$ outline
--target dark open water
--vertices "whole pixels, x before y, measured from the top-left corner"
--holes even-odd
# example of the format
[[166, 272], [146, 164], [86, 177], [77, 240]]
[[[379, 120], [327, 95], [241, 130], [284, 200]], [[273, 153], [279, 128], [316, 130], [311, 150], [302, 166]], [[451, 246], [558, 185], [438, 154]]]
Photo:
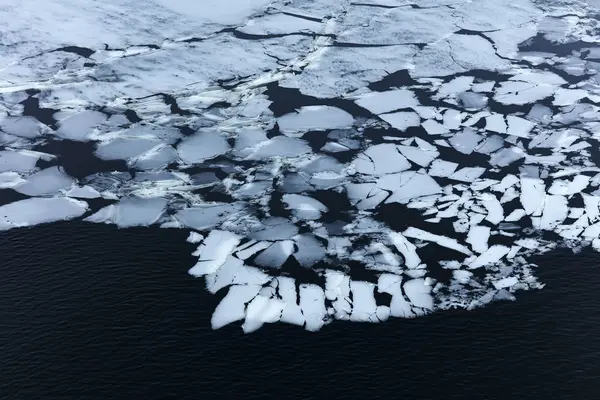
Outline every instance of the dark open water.
[[61, 223], [3, 232], [0, 236], [0, 399], [294, 399], [359, 399], [380, 398], [440, 399], [597, 399], [600, 386], [600, 255], [589, 252], [574, 257], [569, 251], [539, 258], [540, 274], [548, 285], [543, 291], [519, 294], [516, 302], [498, 303], [476, 311], [445, 312], [413, 320], [394, 320], [378, 325], [335, 322], [316, 334], [283, 324], [267, 325], [252, 335], [244, 335], [238, 325], [212, 332], [209, 320], [218, 299], [203, 290], [203, 282], [186, 275], [195, 260], [189, 254], [195, 247], [185, 242], [187, 231], [146, 228], [120, 230], [111, 226], [76, 223]]

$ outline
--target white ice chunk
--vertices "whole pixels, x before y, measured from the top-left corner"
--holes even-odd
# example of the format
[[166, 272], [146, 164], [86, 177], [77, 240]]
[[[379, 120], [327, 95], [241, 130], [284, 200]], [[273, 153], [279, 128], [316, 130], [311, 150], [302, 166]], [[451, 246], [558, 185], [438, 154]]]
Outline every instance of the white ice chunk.
[[595, 221], [600, 215], [600, 197], [595, 196], [586, 194], [582, 194], [583, 199], [585, 207], [585, 212], [590, 221]]
[[511, 287], [518, 283], [518, 278], [513, 276], [514, 277], [509, 277], [501, 279], [492, 283], [496, 289], [501, 289]]
[[424, 312], [429, 312], [427, 311], [433, 310], [433, 299], [431, 295], [431, 287], [425, 283], [425, 279], [419, 279], [410, 280], [404, 283], [403, 287], [406, 294], [408, 298], [414, 306], [423, 309]]
[[554, 94], [554, 98], [553, 103], [554, 106], [565, 106], [572, 105], [576, 103], [580, 100], [588, 96], [588, 91], [581, 89], [572, 89], [558, 88]]
[[6, 151], [0, 151], [0, 172], [19, 172], [23, 173], [28, 172], [34, 169], [40, 156], [33, 152], [28, 152], [10, 151], [4, 150]]
[[299, 292], [300, 300], [299, 304], [306, 321], [305, 329], [309, 331], [318, 331], [324, 324], [324, 319], [327, 315], [325, 307], [325, 297], [323, 289], [319, 286], [312, 284], [301, 284]]
[[278, 268], [285, 263], [285, 262], [293, 252], [294, 248], [294, 242], [290, 240], [284, 240], [276, 242], [269, 247], [263, 251], [255, 258], [254, 262], [258, 265], [265, 267], [274, 268]]
[[432, 176], [441, 177], [447, 177], [454, 173], [459, 164], [438, 159], [437, 159], [432, 162], [428, 174]]
[[404, 236], [425, 241], [428, 241], [436, 243], [441, 246], [454, 250], [467, 255], [471, 255], [472, 253], [466, 246], [459, 244], [457, 240], [445, 236], [434, 234], [414, 227], [410, 227], [402, 233]]
[[481, 141], [483, 139], [481, 135], [477, 134], [472, 128], [467, 128], [462, 131], [453, 135], [449, 140], [450, 145], [460, 152], [464, 154], [471, 154]]
[[391, 315], [395, 317], [410, 318], [415, 316], [410, 305], [403, 295], [401, 286], [402, 282], [402, 276], [391, 274], [384, 274], [386, 273], [380, 275], [377, 286], [380, 293], [389, 293], [392, 297], [390, 305]]
[[89, 110], [86, 110], [73, 115], [59, 121], [58, 126], [57, 135], [66, 139], [84, 141], [94, 130], [97, 127], [107, 120], [107, 116], [101, 112]]
[[590, 181], [590, 177], [583, 175], [576, 175], [572, 181], [562, 180], [554, 180], [548, 192], [549, 194], [564, 195], [569, 196], [580, 192], [587, 187]]
[[0, 207], [0, 230], [7, 230], [12, 228], [32, 226], [39, 224], [72, 219], [83, 215], [87, 210], [88, 206], [85, 202], [68, 198], [31, 198], [10, 203]]
[[354, 161], [354, 165], [356, 172], [364, 174], [376, 175], [387, 174], [403, 171], [408, 169], [412, 166], [399, 151], [397, 146], [393, 144], [385, 143], [369, 147], [362, 153], [360, 153]]
[[189, 274], [197, 277], [202, 276], [216, 272], [226, 261], [227, 257], [231, 254], [240, 241], [240, 237], [230, 232], [214, 230], [210, 232], [207, 237], [198, 249], [199, 259], [195, 266], [188, 270]]
[[485, 252], [488, 248], [488, 242], [490, 235], [491, 230], [489, 227], [476, 225], [478, 226], [472, 226], [469, 231], [466, 242], [470, 244], [472, 249], [476, 253], [481, 253]]
[[386, 201], [386, 203], [398, 202], [404, 204], [408, 203], [411, 199], [441, 193], [442, 189], [436, 181], [424, 172], [407, 171], [397, 174], [390, 174], [378, 179], [377, 184], [381, 189], [394, 192]]
[[506, 122], [503, 115], [499, 114], [493, 114], [486, 118], [486, 123], [485, 130], [501, 133], [506, 133], [507, 129]]
[[336, 319], [344, 320], [348, 320], [352, 310], [352, 305], [350, 299], [350, 280], [349, 276], [341, 272], [332, 270], [325, 270], [325, 295], [327, 299], [331, 301], [334, 309], [334, 315]]
[[80, 187], [76, 186], [72, 188], [66, 193], [68, 197], [79, 198], [85, 198], [90, 199], [97, 198], [101, 197], [100, 193], [95, 189], [87, 185]]
[[453, 109], [449, 109], [444, 113], [443, 118], [443, 124], [448, 128], [452, 130], [458, 129], [459, 128], [462, 121], [462, 114], [458, 111]]
[[511, 115], [506, 117], [508, 124], [507, 134], [515, 136], [525, 138], [529, 137], [529, 134], [535, 125], [534, 123], [530, 121], [523, 118], [518, 117]]
[[351, 321], [365, 322], [366, 321], [377, 322], [378, 320], [376, 315], [377, 307], [374, 295], [375, 284], [369, 282], [359, 281], [353, 281], [350, 282], [350, 286], [353, 297], [352, 310], [350, 317]]
[[493, 154], [490, 160], [490, 164], [496, 166], [504, 167], [509, 165], [516, 161], [525, 157], [526, 153], [521, 148], [517, 147], [511, 147], [509, 148], [505, 148]]
[[41, 196], [54, 194], [58, 192], [59, 190], [69, 188], [74, 182], [74, 180], [63, 172], [59, 167], [55, 166], [43, 170], [28, 177], [24, 183], [13, 188], [14, 190], [20, 193], [30, 196]]
[[287, 205], [287, 209], [293, 210], [295, 216], [301, 219], [308, 220], [314, 220], [320, 218], [321, 214], [327, 212], [328, 208], [316, 199], [308, 196], [296, 194], [285, 194], [282, 199]]
[[544, 182], [538, 178], [527, 177], [522, 175], [521, 178], [521, 191], [520, 200], [527, 215], [539, 215], [541, 208], [543, 205], [546, 194]]
[[455, 270], [451, 273], [453, 273], [453, 278], [456, 279], [459, 283], [464, 284], [468, 283], [471, 279], [473, 277], [473, 273], [469, 271], [463, 270]]
[[439, 135], [444, 134], [449, 132], [448, 128], [432, 119], [428, 119], [421, 124], [422, 126], [426, 131], [429, 135]]
[[29, 116], [20, 116], [18, 117], [7, 117], [2, 120], [0, 118], [0, 130], [12, 135], [30, 139], [37, 137], [49, 131], [47, 127], [40, 123], [36, 118]]
[[526, 214], [525, 210], [521, 209], [517, 209], [513, 211], [505, 218], [505, 221], [510, 222], [515, 222], [521, 220]]
[[427, 150], [422, 149], [418, 147], [410, 146], [402, 146], [398, 146], [400, 152], [409, 160], [422, 167], [428, 166], [439, 154], [437, 151]]
[[177, 149], [181, 158], [185, 163], [192, 164], [200, 163], [204, 161], [225, 153], [230, 149], [229, 145], [225, 137], [215, 131], [209, 130], [205, 130], [183, 140], [179, 145]]
[[250, 302], [255, 297], [256, 297], [261, 288], [261, 285], [232, 285], [229, 289], [227, 295], [224, 297], [216, 308], [212, 316], [211, 321], [212, 329], [218, 329], [233, 322], [243, 319], [245, 316], [246, 303]]
[[282, 136], [277, 136], [269, 140], [258, 145], [246, 158], [250, 160], [260, 160], [275, 157], [295, 157], [300, 155], [309, 153], [312, 151], [307, 142], [301, 139]]
[[284, 301], [274, 298], [269, 298], [259, 294], [248, 304], [245, 316], [245, 320], [242, 326], [244, 333], [250, 333], [255, 331], [261, 327], [265, 323], [274, 323], [280, 320], [283, 310], [286, 305]]
[[204, 236], [197, 232], [191, 231], [193, 232], [190, 232], [186, 241], [193, 244], [200, 243], [203, 239], [204, 241]]
[[321, 260], [326, 256], [326, 250], [322, 243], [313, 235], [308, 233], [306, 234], [298, 235], [293, 238], [297, 248], [294, 254], [294, 257], [302, 267], [309, 267]]
[[421, 264], [421, 260], [416, 251], [417, 247], [408, 240], [408, 239], [398, 232], [389, 232], [388, 235], [392, 243], [403, 256], [406, 267], [410, 269], [417, 268]]
[[278, 292], [283, 302], [285, 302], [285, 306], [281, 314], [281, 322], [302, 326], [304, 325], [305, 321], [301, 308], [297, 303], [297, 297], [296, 284], [294, 279], [289, 277], [277, 277], [278, 285]]
[[278, 118], [277, 122], [282, 133], [286, 135], [297, 135], [312, 130], [319, 130], [340, 129], [349, 128], [353, 125], [354, 119], [350, 114], [345, 111], [335, 107], [327, 106], [308, 106], [300, 108], [296, 113], [290, 113]]
[[404, 132], [410, 127], [415, 127], [421, 125], [421, 119], [419, 115], [413, 112], [400, 111], [400, 112], [384, 114], [379, 115], [379, 117], [388, 123], [394, 128]]
[[482, 109], [486, 107], [488, 102], [488, 98], [486, 96], [479, 93], [467, 92], [462, 93], [458, 94], [457, 98], [462, 106], [466, 109], [477, 110]]
[[546, 230], [552, 230], [565, 220], [568, 214], [568, 201], [564, 196], [556, 195], [546, 195], [544, 203], [544, 207], [542, 215], [537, 224], [538, 218], [533, 219], [533, 224], [535, 228]]
[[225, 204], [205, 204], [181, 210], [175, 214], [175, 218], [187, 227], [201, 231], [209, 229], [214, 227], [230, 217], [240, 212], [242, 208], [240, 204], [234, 203], [229, 203]]
[[479, 256], [472, 262], [468, 266], [469, 269], [476, 269], [481, 267], [499, 262], [501, 259], [509, 253], [510, 249], [509, 247], [501, 245], [493, 245], [487, 250]]
[[150, 198], [124, 197], [116, 204], [112, 204], [101, 209], [94, 214], [84, 219], [84, 221], [98, 223], [113, 223], [120, 227], [147, 226], [151, 225], [157, 222], [163, 214], [166, 208], [168, 201], [162, 198]]
[[235, 256], [241, 260], [245, 260], [257, 253], [271, 246], [272, 242], [265, 241], [257, 242], [256, 240], [252, 240], [247, 244], [240, 248], [236, 249]]
[[470, 76], [461, 76], [456, 78], [455, 78], [448, 82], [441, 85], [437, 92], [437, 95], [444, 97], [464, 92], [470, 89], [475, 77]]
[[465, 182], [472, 182], [479, 178], [487, 169], [480, 167], [464, 167], [450, 175], [449, 178], [455, 180]]
[[483, 205], [486, 209], [488, 213], [486, 219], [493, 224], [498, 224], [504, 220], [504, 211], [501, 205], [496, 196], [490, 193], [485, 193], [481, 195], [481, 200]]
[[116, 138], [110, 142], [99, 145], [95, 153], [100, 158], [104, 160], [129, 160], [140, 156], [161, 143], [158, 139], [152, 138], [147, 139], [145, 138]]
[[363, 95], [360, 99], [356, 100], [356, 104], [370, 111], [375, 114], [387, 113], [396, 110], [413, 107], [419, 105], [419, 104], [413, 92], [407, 89], [396, 89], [384, 92], [373, 92]]

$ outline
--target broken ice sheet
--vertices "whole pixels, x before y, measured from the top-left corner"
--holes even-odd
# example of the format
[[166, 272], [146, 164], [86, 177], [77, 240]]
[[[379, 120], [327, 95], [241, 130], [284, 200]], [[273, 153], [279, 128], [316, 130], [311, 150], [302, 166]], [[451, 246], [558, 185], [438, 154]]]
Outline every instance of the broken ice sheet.
[[[211, 319], [214, 329], [239, 320], [244, 332], [252, 332], [267, 323], [286, 322], [316, 331], [334, 319], [379, 322], [391, 317], [413, 317], [453, 307], [472, 308], [496, 299], [512, 299], [512, 291], [541, 287], [528, 265], [528, 257], [556, 246], [527, 236], [547, 232], [575, 249], [588, 243], [600, 250], [599, 170], [594, 152], [599, 138], [598, 51], [592, 47], [563, 56], [569, 44], [594, 42], [587, 8], [572, 13], [560, 5], [546, 17], [549, 5], [540, 3], [421, 1], [417, 6], [390, 1], [343, 2], [294, 0], [290, 2], [209, 0], [194, 5], [162, 0], [139, 9], [127, 4], [78, 4], [77, 9], [53, 3], [42, 9], [26, 2], [9, 12], [36, 16], [36, 24], [26, 24], [0, 10], [8, 27], [7, 46], [0, 47], [4, 68], [0, 75], [0, 188], [22, 196], [41, 196], [0, 206], [1, 229], [79, 217], [123, 227], [158, 224], [163, 228], [194, 229], [187, 241], [196, 244], [197, 263], [189, 273], [203, 278], [209, 291], [226, 294]], [[81, 178], [69, 150], [53, 156], [31, 149], [94, 148], [100, 170]], [[537, 32], [548, 40], [545, 52], [520, 51]], [[355, 264], [378, 273], [369, 280], [353, 280]], [[434, 262], [453, 273], [438, 282], [431, 275]], [[429, 258], [428, 254], [450, 254], [452, 259]], [[90, 199], [91, 216], [85, 203], [71, 198]], [[383, 292], [390, 301], [380, 305]]]

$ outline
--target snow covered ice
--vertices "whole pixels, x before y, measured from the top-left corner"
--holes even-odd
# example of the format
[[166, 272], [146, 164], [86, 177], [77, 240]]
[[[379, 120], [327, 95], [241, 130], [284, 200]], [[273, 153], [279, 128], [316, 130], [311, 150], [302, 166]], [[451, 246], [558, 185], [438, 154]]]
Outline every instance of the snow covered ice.
[[[380, 323], [390, 318], [413, 318], [453, 308], [472, 309], [500, 299], [518, 299], [518, 291], [541, 288], [531, 257], [561, 247], [600, 249], [600, 161], [595, 150], [600, 142], [600, 38], [591, 22], [599, 4], [521, 0], [513, 2], [481, 1], [353, 2], [349, 0], [144, 1], [134, 6], [121, 0], [71, 2], [56, 0], [41, 8], [32, 0], [24, 0], [0, 9], [3, 25], [0, 53], [0, 231], [68, 220], [117, 225], [121, 228], [148, 226], [186, 230], [197, 262], [188, 269], [212, 293], [225, 292], [210, 321], [214, 329], [236, 322], [247, 334], [271, 323], [285, 322], [315, 332], [335, 320]], [[553, 23], [567, 16], [568, 24]]]

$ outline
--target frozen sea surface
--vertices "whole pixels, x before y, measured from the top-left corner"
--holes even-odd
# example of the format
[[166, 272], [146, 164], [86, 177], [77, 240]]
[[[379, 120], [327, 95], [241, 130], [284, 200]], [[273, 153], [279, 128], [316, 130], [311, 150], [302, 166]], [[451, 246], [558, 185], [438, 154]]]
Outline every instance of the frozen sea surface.
[[531, 258], [558, 247], [600, 249], [600, 160], [596, 150], [600, 136], [600, 37], [597, 32], [597, 4], [572, 1], [476, 1], [352, 2], [348, 0], [146, 1], [133, 6], [123, 0], [91, 1], [56, 0], [41, 8], [32, 0], [20, 0], [0, 9], [3, 43], [0, 52], [0, 230], [75, 219], [125, 228], [155, 225], [165, 229], [186, 229], [198, 260], [189, 275], [204, 279], [209, 293], [227, 292], [211, 318], [215, 329], [239, 320], [245, 333], [270, 323], [286, 322], [315, 332], [334, 320], [381, 323], [392, 317], [412, 318], [452, 308], [474, 309], [496, 300], [515, 300], [519, 291], [544, 288]]

